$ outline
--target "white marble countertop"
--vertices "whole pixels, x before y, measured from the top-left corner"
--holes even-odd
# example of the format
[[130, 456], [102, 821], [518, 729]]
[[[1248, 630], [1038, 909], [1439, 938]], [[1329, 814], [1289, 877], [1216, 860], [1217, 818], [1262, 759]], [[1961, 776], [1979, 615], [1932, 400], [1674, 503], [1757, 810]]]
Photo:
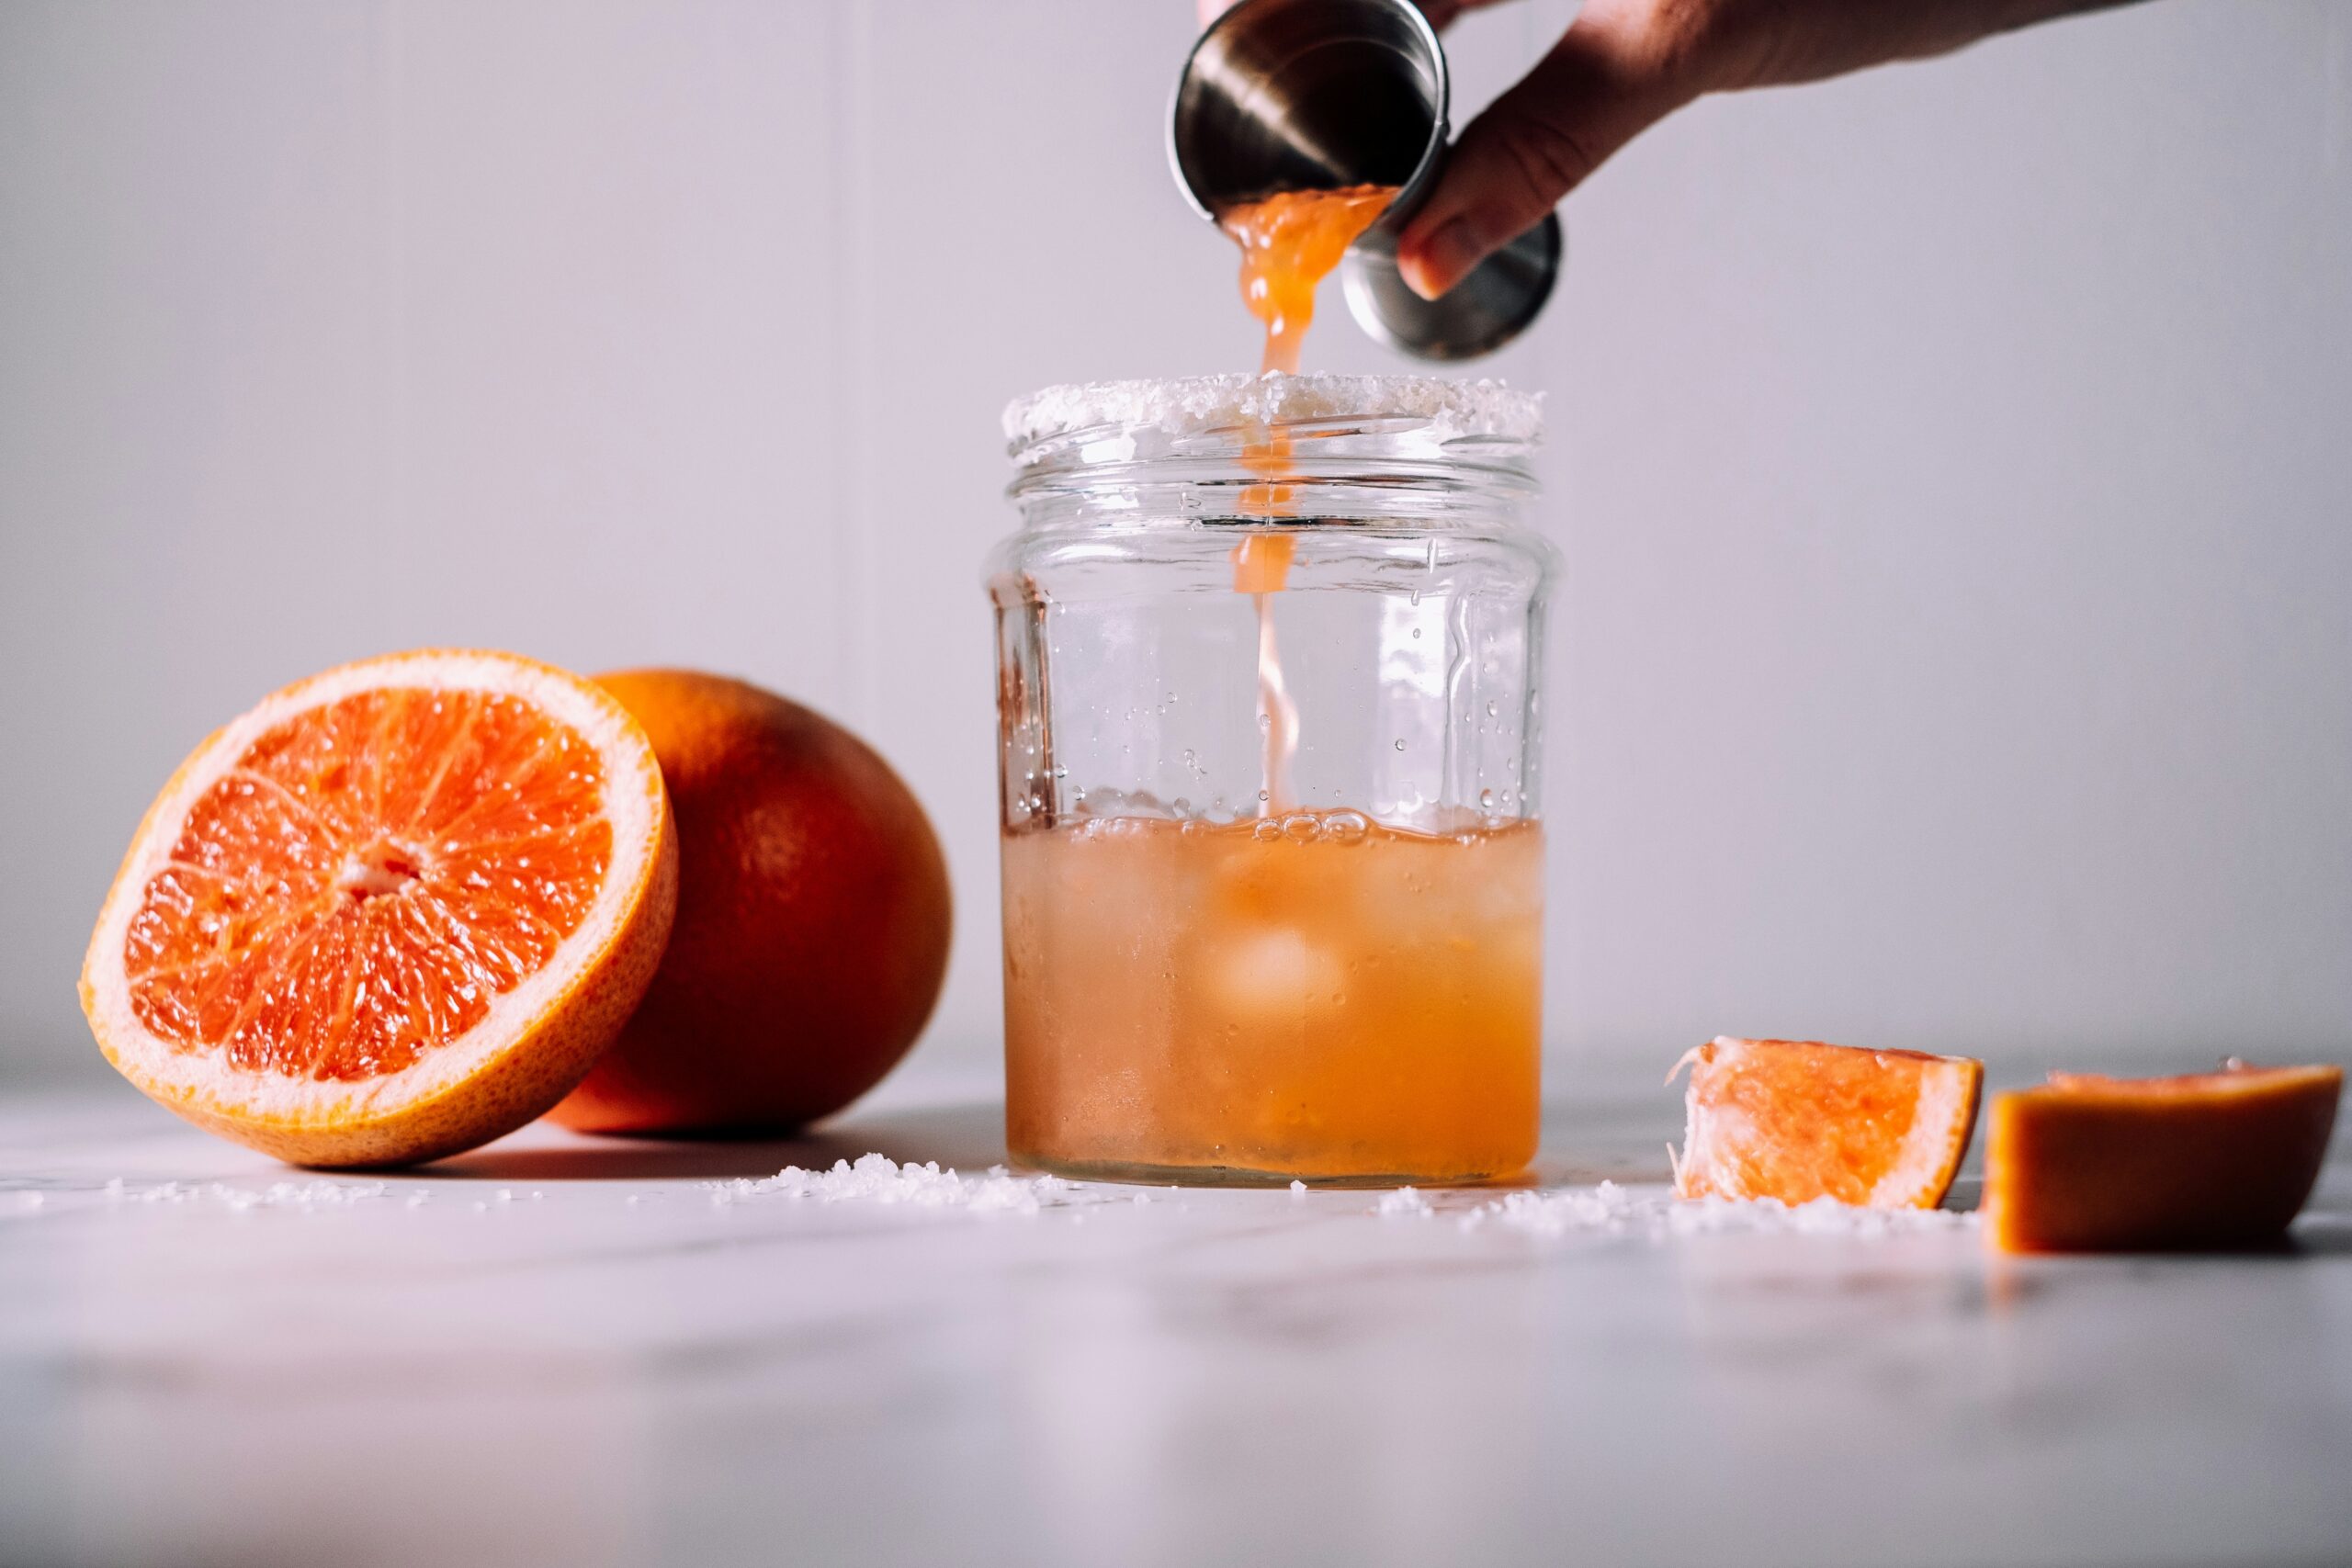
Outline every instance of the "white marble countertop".
[[[822, 1134], [787, 1145], [683, 1145], [597, 1142], [537, 1128], [428, 1173], [338, 1190], [184, 1127], [130, 1093], [0, 1105], [0, 1562], [48, 1564], [1163, 1563], [2338, 1564], [2352, 1562], [2352, 1164], [2339, 1154], [2290, 1253], [2250, 1258], [1987, 1260], [1973, 1225], [1883, 1236], [1525, 1230], [1459, 1218], [1492, 1194], [1436, 1194], [1434, 1215], [1375, 1215], [1376, 1195], [1079, 1188], [1036, 1214], [713, 1195], [707, 1183], [873, 1151], [979, 1169], [1001, 1156], [987, 1086], [914, 1073]], [[1641, 1117], [1560, 1114], [1547, 1132], [1547, 1181], [1662, 1180], [1671, 1100]]]

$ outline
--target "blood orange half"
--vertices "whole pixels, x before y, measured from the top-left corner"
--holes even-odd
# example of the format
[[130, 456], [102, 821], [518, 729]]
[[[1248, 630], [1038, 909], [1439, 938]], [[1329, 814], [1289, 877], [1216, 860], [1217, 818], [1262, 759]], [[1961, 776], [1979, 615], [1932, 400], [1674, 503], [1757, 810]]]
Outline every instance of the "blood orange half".
[[424, 1161], [490, 1140], [542, 1114], [575, 1085], [618, 1032], [655, 973], [675, 906], [677, 847], [651, 743], [617, 701], [588, 681], [507, 653], [426, 650], [346, 664], [277, 693], [200, 744], [149, 809], [106, 902], [85, 964], [81, 998], [101, 1050], [141, 1090], [195, 1123], [285, 1159], [322, 1167]]
[[1825, 1197], [1848, 1204], [1882, 1208], [1938, 1207], [1957, 1172], [1973, 1127], [1983, 1071], [1975, 1059], [1803, 1042], [1719, 1037], [1686, 1055], [1675, 1070], [1690, 1066], [1685, 1146], [1676, 1165], [1679, 1197], [1773, 1198], [1793, 1205]]

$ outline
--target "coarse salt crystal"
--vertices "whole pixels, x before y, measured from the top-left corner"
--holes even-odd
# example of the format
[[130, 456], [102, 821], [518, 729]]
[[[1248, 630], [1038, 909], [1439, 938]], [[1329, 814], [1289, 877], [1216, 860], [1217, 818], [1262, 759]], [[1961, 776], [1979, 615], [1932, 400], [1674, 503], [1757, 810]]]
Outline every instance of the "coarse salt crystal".
[[1405, 1186], [1385, 1193], [1378, 1201], [1374, 1213], [1384, 1218], [1403, 1216], [1428, 1217], [1433, 1214], [1434, 1210], [1425, 1196], [1414, 1187]]

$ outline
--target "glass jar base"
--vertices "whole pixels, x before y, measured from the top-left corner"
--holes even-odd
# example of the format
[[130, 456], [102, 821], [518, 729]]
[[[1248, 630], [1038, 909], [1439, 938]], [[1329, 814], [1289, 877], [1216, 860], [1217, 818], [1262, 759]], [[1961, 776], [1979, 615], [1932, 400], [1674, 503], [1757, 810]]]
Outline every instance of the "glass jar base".
[[1042, 1156], [1032, 1152], [1014, 1150], [1012, 1156], [1016, 1166], [1075, 1180], [1159, 1187], [1240, 1188], [1286, 1188], [1295, 1180], [1317, 1190], [1378, 1190], [1403, 1187], [1472, 1187], [1510, 1183], [1524, 1173], [1525, 1163], [1505, 1169], [1461, 1172], [1373, 1172], [1339, 1174], [1263, 1169], [1221, 1165], [1162, 1165]]

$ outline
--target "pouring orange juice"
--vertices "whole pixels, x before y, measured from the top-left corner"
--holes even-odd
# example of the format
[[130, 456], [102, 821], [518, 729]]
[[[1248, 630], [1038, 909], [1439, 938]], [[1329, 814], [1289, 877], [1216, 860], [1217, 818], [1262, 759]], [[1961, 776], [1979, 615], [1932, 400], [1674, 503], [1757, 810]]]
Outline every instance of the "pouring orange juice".
[[[1503, 423], [1494, 439], [1532, 435], [1532, 400], [1487, 390], [1488, 410], [1451, 383], [1399, 378], [1364, 396], [1295, 372], [1318, 283], [1396, 194], [1366, 186], [1281, 193], [1219, 215], [1243, 250], [1243, 299], [1265, 328], [1265, 377], [1193, 383], [1067, 389], [1061, 414], [1034, 399], [1015, 436], [1033, 525], [1001, 553], [998, 597], [1006, 819], [1002, 851], [1009, 1146], [1023, 1162], [1077, 1175], [1144, 1180], [1468, 1181], [1510, 1175], [1532, 1157], [1538, 1113], [1543, 838], [1533, 813], [1534, 675], [1544, 550], [1499, 515], [1431, 524], [1386, 469], [1445, 462], [1416, 423]], [[1085, 434], [1101, 434], [1106, 412], [1173, 445], [1214, 447], [1221, 472], [1133, 482], [1134, 512], [1053, 515], [1087, 489]], [[1346, 515], [1332, 514], [1326, 433], [1353, 420], [1400, 431], [1396, 458], [1374, 451], [1340, 482]], [[1278, 604], [1288, 633], [1316, 638], [1286, 665], [1274, 630]]]

